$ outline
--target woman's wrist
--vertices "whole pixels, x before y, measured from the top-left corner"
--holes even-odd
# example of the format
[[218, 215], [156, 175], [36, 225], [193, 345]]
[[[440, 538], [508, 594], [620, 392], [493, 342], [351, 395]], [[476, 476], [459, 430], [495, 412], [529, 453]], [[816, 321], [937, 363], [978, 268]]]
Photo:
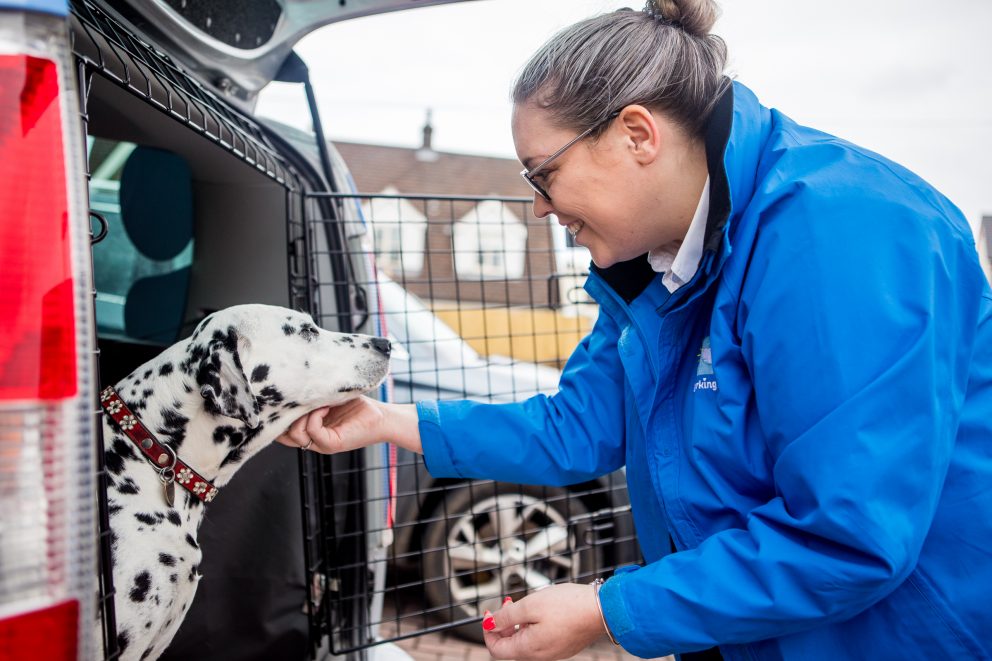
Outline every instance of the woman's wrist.
[[600, 600], [600, 589], [605, 581], [601, 578], [597, 578], [591, 584], [594, 589], [594, 597], [601, 624], [605, 634], [614, 645], [620, 645], [612, 633], [607, 622], [602, 608], [602, 604]]
[[383, 440], [390, 442], [400, 447], [419, 454], [423, 453], [419, 430], [419, 418], [415, 404], [399, 404], [381, 403], [384, 427]]

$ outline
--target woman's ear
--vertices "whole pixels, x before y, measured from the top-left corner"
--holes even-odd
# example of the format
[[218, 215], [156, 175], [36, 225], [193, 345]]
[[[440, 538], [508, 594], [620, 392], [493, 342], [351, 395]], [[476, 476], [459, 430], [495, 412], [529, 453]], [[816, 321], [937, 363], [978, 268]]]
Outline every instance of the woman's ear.
[[657, 115], [645, 107], [637, 104], [627, 106], [622, 110], [616, 121], [625, 142], [625, 146], [638, 162], [645, 165], [651, 163], [658, 158], [663, 137], [663, 127]]

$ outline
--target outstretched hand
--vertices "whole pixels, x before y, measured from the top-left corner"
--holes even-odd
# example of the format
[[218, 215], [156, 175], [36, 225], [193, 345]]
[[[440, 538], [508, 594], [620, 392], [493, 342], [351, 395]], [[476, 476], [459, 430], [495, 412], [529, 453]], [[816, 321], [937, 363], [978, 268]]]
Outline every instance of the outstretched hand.
[[394, 442], [412, 451], [421, 452], [416, 410], [413, 405], [386, 404], [362, 395], [339, 406], [319, 408], [297, 419], [277, 440], [280, 444], [330, 454], [357, 449], [381, 442]]
[[539, 661], [571, 658], [606, 634], [596, 601], [597, 595], [593, 586], [576, 584], [558, 584], [535, 592], [516, 603], [508, 602], [492, 615], [495, 625], [491, 630], [484, 630], [484, 640], [494, 659], [515, 659], [519, 661]]

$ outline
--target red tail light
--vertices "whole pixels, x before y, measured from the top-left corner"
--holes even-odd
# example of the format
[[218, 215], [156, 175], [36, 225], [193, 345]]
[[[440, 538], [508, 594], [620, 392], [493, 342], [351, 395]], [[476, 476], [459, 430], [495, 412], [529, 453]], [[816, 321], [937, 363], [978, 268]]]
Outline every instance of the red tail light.
[[67, 601], [47, 608], [26, 613], [0, 621], [0, 659], [10, 660], [23, 659], [43, 659], [47, 661], [76, 660], [77, 653], [78, 603], [74, 601]]
[[68, 48], [69, 39], [64, 7], [50, 1], [37, 11], [0, 10], [0, 522], [0, 659], [91, 659], [96, 657], [96, 502], [94, 450], [95, 398], [85, 160]]
[[0, 264], [0, 320], [5, 328], [0, 337], [0, 400], [58, 399], [73, 396], [77, 392], [73, 288], [70, 255], [66, 177], [62, 139], [63, 124], [59, 104], [58, 72], [54, 61], [23, 55], [0, 55]]

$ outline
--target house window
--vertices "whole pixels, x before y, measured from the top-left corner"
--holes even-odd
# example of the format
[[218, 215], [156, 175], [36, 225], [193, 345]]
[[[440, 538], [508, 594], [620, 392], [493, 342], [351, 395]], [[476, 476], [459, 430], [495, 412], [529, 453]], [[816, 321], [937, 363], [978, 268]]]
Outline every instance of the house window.
[[[362, 205], [364, 215], [370, 222], [374, 234], [376, 261], [379, 267], [394, 276], [419, 274], [423, 267], [425, 248], [427, 221], [425, 215], [405, 198], [372, 198]], [[382, 193], [388, 195], [397, 195], [398, 191], [393, 187], [387, 187]]]
[[480, 203], [453, 225], [453, 242], [456, 274], [460, 277], [470, 279], [516, 279], [524, 276], [527, 235], [527, 229], [513, 213], [497, 200], [487, 200]]

